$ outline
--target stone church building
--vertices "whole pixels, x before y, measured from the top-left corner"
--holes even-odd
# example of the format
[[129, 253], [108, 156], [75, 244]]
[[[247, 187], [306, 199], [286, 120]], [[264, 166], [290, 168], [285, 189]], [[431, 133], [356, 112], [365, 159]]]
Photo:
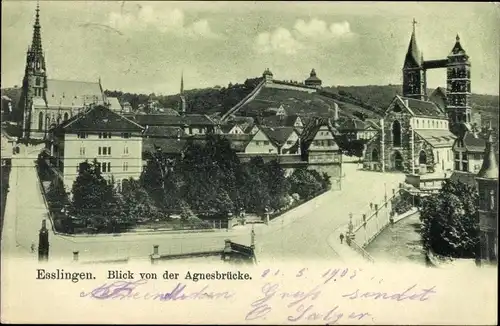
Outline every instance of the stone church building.
[[52, 127], [58, 125], [79, 113], [92, 104], [109, 105], [109, 101], [106, 97], [100, 82], [90, 82], [48, 79], [46, 68], [45, 54], [42, 48], [40, 17], [39, 5], [37, 6], [32, 42], [27, 51], [26, 64], [18, 110], [19, 114], [18, 119], [22, 129], [22, 137], [26, 139], [44, 139], [47, 135], [47, 131]]
[[[364, 164], [365, 169], [381, 171], [401, 171], [407, 173], [445, 173], [453, 170], [454, 157], [452, 148], [455, 140], [465, 131], [470, 130], [472, 115], [471, 104], [470, 65], [469, 58], [462, 46], [457, 34], [455, 45], [446, 59], [424, 61], [422, 53], [418, 49], [416, 39], [415, 22], [403, 68], [403, 96], [396, 96], [387, 109], [384, 116], [381, 120], [381, 132], [367, 143], [365, 151]], [[446, 68], [447, 74], [447, 86], [446, 91], [438, 89], [428, 96], [427, 91], [426, 73], [428, 69]]]

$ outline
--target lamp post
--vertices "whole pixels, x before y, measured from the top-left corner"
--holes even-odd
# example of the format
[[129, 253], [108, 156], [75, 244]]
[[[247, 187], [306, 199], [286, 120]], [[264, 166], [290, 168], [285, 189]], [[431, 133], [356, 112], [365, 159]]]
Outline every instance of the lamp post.
[[354, 237], [353, 231], [354, 227], [352, 220], [352, 213], [349, 213], [349, 221], [347, 234], [346, 241], [349, 246], [351, 243], [351, 241]]
[[38, 257], [40, 262], [44, 261], [48, 261], [49, 251], [49, 238], [48, 231], [46, 227], [46, 220], [43, 220], [41, 229], [39, 231], [39, 236]]

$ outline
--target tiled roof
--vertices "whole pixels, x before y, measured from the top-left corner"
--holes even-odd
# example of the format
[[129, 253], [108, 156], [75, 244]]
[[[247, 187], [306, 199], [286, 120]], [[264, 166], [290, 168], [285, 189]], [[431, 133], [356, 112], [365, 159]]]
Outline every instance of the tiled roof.
[[143, 135], [147, 137], [164, 138], [177, 138], [178, 136], [183, 137], [187, 136], [186, 135], [182, 128], [171, 126], [147, 126], [144, 131]]
[[438, 130], [432, 129], [428, 130], [422, 129], [414, 130], [415, 134], [416, 134], [422, 138], [433, 147], [437, 148], [442, 147], [452, 147], [455, 140], [456, 136], [452, 134], [449, 130]]
[[475, 152], [484, 152], [486, 144], [486, 140], [479, 135], [471, 132], [466, 132], [465, 136], [463, 137], [464, 145], [468, 151]]
[[234, 128], [236, 124], [232, 123], [228, 124], [226, 124], [220, 125], [220, 128], [222, 132], [226, 134], [227, 133], [228, 133]]
[[267, 135], [272, 142], [278, 146], [282, 146], [287, 140], [294, 131], [294, 128], [290, 127], [270, 127], [260, 126], [261, 130]]
[[434, 103], [429, 101], [425, 101], [404, 97], [400, 97], [405, 104], [407, 100], [409, 109], [413, 112], [415, 116], [419, 116], [432, 117], [446, 119], [446, 116], [442, 110]]
[[91, 82], [73, 81], [63, 80], [47, 79], [47, 85], [46, 100], [48, 106], [73, 107], [73, 106], [80, 107], [93, 103], [102, 104], [104, 100], [102, 90], [100, 84], [97, 82]]
[[97, 105], [73, 117], [60, 126], [66, 133], [111, 131], [112, 132], [142, 132], [143, 128], [138, 124], [111, 110], [101, 105]]
[[157, 148], [160, 148], [163, 153], [168, 154], [179, 154], [183, 152], [187, 145], [187, 139], [183, 138], [179, 139], [175, 138], [143, 138], [143, 151], [152, 153], [156, 152]]
[[145, 115], [135, 115], [135, 121], [141, 125], [158, 126], [185, 126], [185, 125], [189, 126], [194, 125], [205, 126], [209, 125], [212, 126], [215, 124], [207, 115], [195, 114], [191, 114], [182, 116], [178, 116], [159, 114], [149, 114]]

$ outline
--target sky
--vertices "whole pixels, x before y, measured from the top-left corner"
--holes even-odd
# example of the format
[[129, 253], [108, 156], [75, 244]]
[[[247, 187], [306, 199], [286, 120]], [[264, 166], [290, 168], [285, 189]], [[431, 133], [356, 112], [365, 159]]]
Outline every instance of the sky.
[[[265, 68], [270, 68], [277, 80], [305, 80], [314, 67], [324, 86], [349, 85], [382, 85], [402, 83], [402, 66], [412, 30], [412, 19], [416, 20], [417, 43], [426, 60], [446, 58], [453, 47], [457, 33], [471, 60], [472, 92], [499, 95], [500, 5], [491, 3], [379, 2], [221, 2], [205, 1], [201, 2], [63, 1], [40, 1], [40, 13], [42, 44], [45, 52], [48, 78], [90, 81], [96, 81], [100, 78], [105, 89], [150, 94], [174, 94], [179, 92], [181, 74], [184, 74], [185, 89], [203, 88], [244, 82], [246, 78], [261, 76]], [[25, 65], [27, 48], [31, 42], [35, 17], [36, 1], [2, 1], [1, 76], [2, 88], [21, 84]], [[428, 71], [428, 86], [433, 87], [446, 86], [446, 70], [440, 69]]]

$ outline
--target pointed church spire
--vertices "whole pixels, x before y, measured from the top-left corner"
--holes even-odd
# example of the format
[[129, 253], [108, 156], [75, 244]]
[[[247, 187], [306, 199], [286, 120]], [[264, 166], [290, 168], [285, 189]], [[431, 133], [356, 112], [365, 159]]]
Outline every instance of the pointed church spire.
[[42, 49], [41, 34], [40, 32], [41, 28], [39, 15], [40, 9], [39, 2], [37, 2], [36, 15], [33, 34], [31, 49], [33, 51], [36, 53], [42, 54]]
[[456, 36], [456, 42], [451, 52], [451, 54], [455, 54], [453, 55], [461, 54], [459, 55], [465, 54], [465, 51], [462, 46], [460, 42], [460, 38], [458, 34]]
[[416, 26], [417, 22], [414, 18], [413, 21], [413, 29], [408, 49], [405, 60], [405, 66], [409, 66], [407, 65], [414, 66], [420, 66], [421, 64], [421, 59], [420, 52], [419, 52], [416, 40], [416, 29], [415, 24]]
[[186, 99], [184, 93], [184, 87], [183, 70], [181, 73], [181, 80], [180, 91], [180, 95], [179, 110], [182, 115], [186, 114]]
[[181, 73], [181, 83], [180, 90], [180, 94], [183, 94], [184, 92], [184, 87], [183, 74], [183, 70]]
[[498, 179], [498, 166], [495, 151], [493, 147], [493, 130], [491, 126], [491, 122], [490, 120], [489, 134], [486, 142], [486, 146], [482, 166], [477, 176], [478, 178], [491, 179]]

